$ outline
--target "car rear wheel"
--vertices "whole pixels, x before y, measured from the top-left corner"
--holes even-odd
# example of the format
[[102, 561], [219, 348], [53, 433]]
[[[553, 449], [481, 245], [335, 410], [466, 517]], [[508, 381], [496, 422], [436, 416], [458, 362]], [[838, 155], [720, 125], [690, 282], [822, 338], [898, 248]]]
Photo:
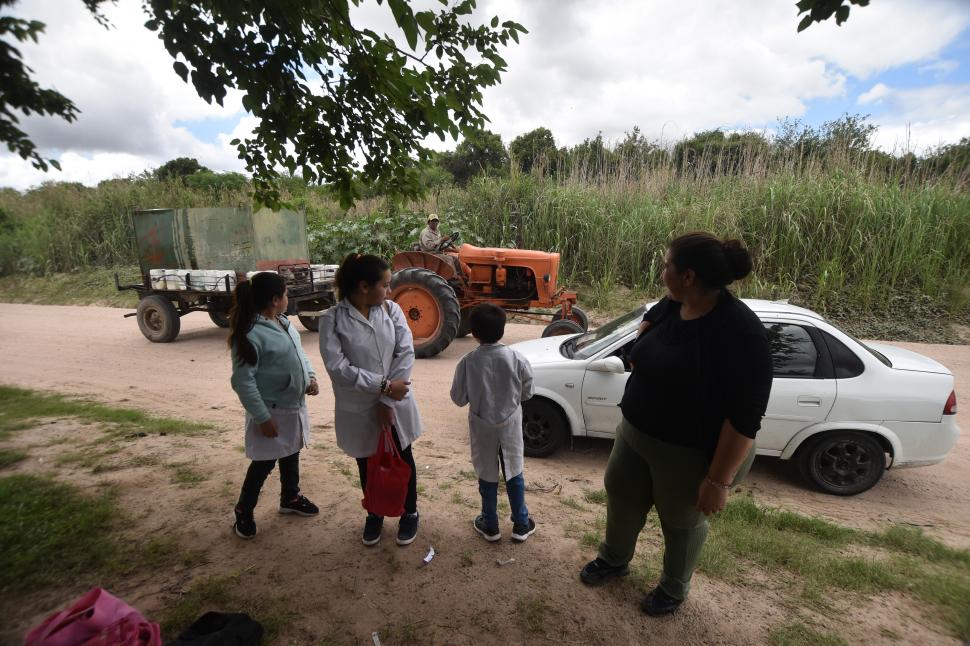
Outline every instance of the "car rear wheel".
[[523, 402], [523, 418], [522, 423], [525, 455], [532, 457], [546, 457], [554, 453], [560, 447], [567, 435], [568, 429], [567, 421], [561, 409], [555, 404], [543, 398], [534, 398]]
[[821, 491], [832, 494], [846, 496], [859, 494], [874, 486], [881, 478], [886, 468], [885, 448], [872, 436], [858, 431], [841, 431], [824, 434], [810, 440], [806, 446], [799, 451], [798, 464], [803, 476]]

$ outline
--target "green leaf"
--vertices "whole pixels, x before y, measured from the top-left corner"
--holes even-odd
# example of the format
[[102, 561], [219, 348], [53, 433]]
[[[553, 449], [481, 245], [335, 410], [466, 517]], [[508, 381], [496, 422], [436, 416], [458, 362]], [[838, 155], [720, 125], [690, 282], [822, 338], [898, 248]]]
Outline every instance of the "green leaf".
[[837, 25], [840, 25], [848, 19], [850, 12], [850, 6], [840, 6], [836, 13], [836, 21]]
[[189, 71], [186, 65], [179, 61], [173, 62], [173, 68], [174, 70], [184, 82], [188, 82], [188, 77]]
[[802, 32], [812, 24], [814, 20], [811, 15], [806, 15], [800, 22], [797, 29], [797, 32]]

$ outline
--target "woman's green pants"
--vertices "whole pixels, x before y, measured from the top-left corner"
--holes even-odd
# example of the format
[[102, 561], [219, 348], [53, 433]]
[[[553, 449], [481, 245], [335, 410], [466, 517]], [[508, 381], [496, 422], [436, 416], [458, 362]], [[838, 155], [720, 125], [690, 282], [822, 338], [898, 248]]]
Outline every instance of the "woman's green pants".
[[[626, 565], [633, 559], [637, 540], [651, 507], [656, 507], [664, 539], [663, 573], [659, 585], [664, 592], [676, 599], [684, 599], [688, 594], [691, 580], [708, 533], [708, 517], [694, 508], [700, 483], [708, 473], [709, 461], [702, 450], [664, 442], [639, 431], [624, 418], [620, 423], [604, 477], [607, 500], [606, 538], [599, 548], [599, 557], [612, 566]], [[747, 474], [755, 455], [753, 447], [734, 478], [735, 485]]]

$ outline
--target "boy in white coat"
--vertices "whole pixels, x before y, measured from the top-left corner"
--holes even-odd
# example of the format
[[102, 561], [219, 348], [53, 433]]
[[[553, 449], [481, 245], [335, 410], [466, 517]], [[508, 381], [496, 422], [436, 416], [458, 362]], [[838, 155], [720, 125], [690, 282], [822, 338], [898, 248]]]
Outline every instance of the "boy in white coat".
[[534, 392], [532, 367], [522, 355], [499, 342], [504, 334], [506, 315], [502, 308], [486, 303], [476, 306], [470, 313], [471, 334], [479, 341], [479, 348], [464, 356], [457, 366], [450, 395], [457, 406], [470, 405], [468, 418], [472, 461], [479, 479], [479, 489], [482, 500], [482, 512], [474, 521], [474, 529], [488, 541], [493, 542], [501, 538], [497, 513], [497, 496], [500, 462], [505, 479], [513, 523], [512, 540], [523, 542], [536, 531], [536, 524], [529, 514], [524, 497], [522, 417], [521, 401], [531, 398]]

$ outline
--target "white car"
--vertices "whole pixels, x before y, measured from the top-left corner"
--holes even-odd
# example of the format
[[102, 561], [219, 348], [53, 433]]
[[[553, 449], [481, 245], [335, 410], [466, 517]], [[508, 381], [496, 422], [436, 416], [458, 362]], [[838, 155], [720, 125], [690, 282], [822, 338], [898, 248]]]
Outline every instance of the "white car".
[[[863, 344], [810, 310], [780, 302], [745, 299], [767, 328], [773, 353], [774, 377], [769, 403], [756, 442], [758, 454], [796, 460], [804, 476], [824, 492], [852, 496], [873, 486], [888, 467], [921, 466], [941, 462], [959, 437], [953, 374], [940, 363], [914, 352], [882, 344]], [[619, 405], [629, 373], [624, 359], [648, 304], [587, 333], [521, 342], [511, 346], [528, 358], [535, 373], [535, 397], [524, 403], [523, 430], [526, 454], [537, 458], [552, 454], [569, 435], [613, 438], [621, 416]]]

